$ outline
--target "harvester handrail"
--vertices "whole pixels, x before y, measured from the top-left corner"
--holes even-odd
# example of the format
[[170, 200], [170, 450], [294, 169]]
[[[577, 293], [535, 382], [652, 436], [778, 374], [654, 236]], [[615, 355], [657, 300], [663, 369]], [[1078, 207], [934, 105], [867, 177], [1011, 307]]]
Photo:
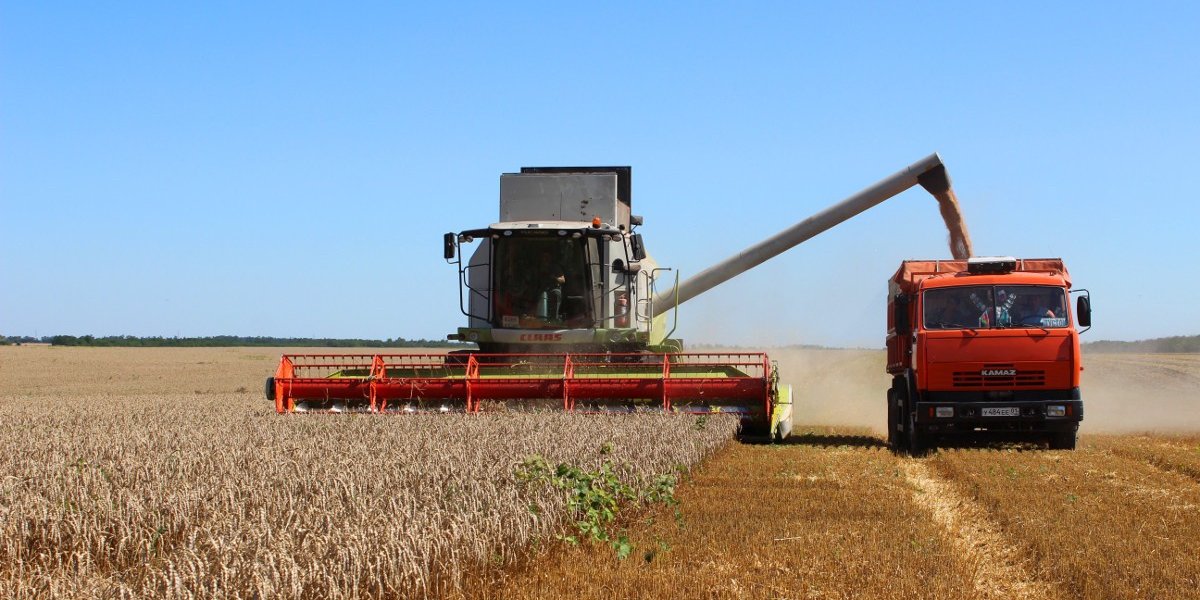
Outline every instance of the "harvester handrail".
[[305, 368], [341, 367], [357, 367], [370, 366], [370, 362], [330, 362], [326, 363], [308, 363], [294, 364], [294, 368], [298, 369]]
[[337, 359], [368, 357], [372, 357], [377, 355], [373, 353], [369, 354], [363, 353], [360, 354], [345, 353], [341, 354], [287, 354], [282, 356], [293, 359], [299, 358], [310, 359], [324, 359], [326, 358]]

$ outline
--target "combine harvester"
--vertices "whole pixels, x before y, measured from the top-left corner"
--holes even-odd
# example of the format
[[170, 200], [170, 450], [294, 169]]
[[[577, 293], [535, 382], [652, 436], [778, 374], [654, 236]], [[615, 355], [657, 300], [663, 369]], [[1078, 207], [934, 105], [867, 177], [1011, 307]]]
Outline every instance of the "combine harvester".
[[[776, 365], [763, 353], [685, 353], [666, 314], [697, 295], [918, 184], [936, 195], [949, 189], [949, 181], [939, 155], [934, 154], [680, 283], [677, 275], [666, 281], [671, 289], [656, 293], [670, 272], [651, 259], [637, 231], [643, 219], [631, 213], [631, 167], [524, 168], [500, 179], [500, 221], [489, 226], [444, 235], [444, 258], [459, 271], [461, 309], [469, 323], [448, 338], [477, 344], [478, 350], [433, 354], [295, 354], [283, 356], [275, 376], [267, 379], [265, 392], [279, 413], [312, 411], [431, 412], [470, 412], [513, 406], [588, 412], [624, 412], [648, 409], [691, 414], [732, 413], [740, 417], [743, 436], [784, 438], [791, 430], [791, 386], [780, 385]], [[468, 262], [463, 263], [463, 245], [479, 243]]]

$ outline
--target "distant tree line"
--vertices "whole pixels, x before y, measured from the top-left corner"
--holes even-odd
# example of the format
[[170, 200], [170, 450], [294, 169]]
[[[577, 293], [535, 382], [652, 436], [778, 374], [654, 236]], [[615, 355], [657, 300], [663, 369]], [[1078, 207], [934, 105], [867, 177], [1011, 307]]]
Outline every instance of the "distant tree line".
[[289, 338], [262, 336], [232, 336], [228, 335], [204, 337], [118, 336], [97, 337], [90, 335], [77, 336], [67, 335], [56, 335], [37, 338], [29, 336], [0, 336], [0, 345], [36, 343], [47, 343], [57, 346], [183, 347], [241, 347], [245, 346], [338, 347], [461, 347], [474, 345], [444, 340], [411, 340], [400, 338], [382, 340], [349, 338]]
[[1177, 336], [1136, 341], [1131, 342], [1102, 340], [1083, 344], [1084, 351], [1100, 352], [1157, 353], [1200, 353], [1200, 334], [1191, 336]]
[[[428, 347], [472, 347], [473, 345], [455, 341], [418, 339], [390, 338], [382, 340], [351, 338], [289, 338], [262, 336], [210, 336], [206, 337], [116, 336], [97, 337], [90, 335], [77, 336], [61, 335], [36, 337], [28, 336], [0, 336], [0, 345], [39, 343], [61, 346], [164, 347], [233, 347], [252, 346], [275, 347], [382, 347], [395, 348]], [[1200, 353], [1200, 334], [1133, 341], [1121, 341], [1101, 340], [1083, 344], [1084, 350], [1093, 352], [1164, 353]], [[820, 346], [803, 345], [791, 347], [808, 348], [825, 348]], [[720, 348], [725, 346], [705, 345], [706, 348]]]

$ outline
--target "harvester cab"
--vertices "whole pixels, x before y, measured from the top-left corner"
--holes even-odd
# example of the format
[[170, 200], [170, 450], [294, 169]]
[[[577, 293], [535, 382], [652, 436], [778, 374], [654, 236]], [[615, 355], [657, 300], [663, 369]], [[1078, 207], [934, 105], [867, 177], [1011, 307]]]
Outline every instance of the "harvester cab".
[[[557, 399], [568, 409], [596, 412], [632, 411], [651, 407], [696, 414], [737, 413], [747, 433], [785, 435], [790, 429], [790, 402], [781, 402], [775, 366], [761, 353], [683, 353], [680, 341], [668, 339], [667, 318], [653, 306], [656, 279], [664, 272], [648, 254], [637, 228], [643, 220], [631, 212], [631, 167], [527, 167], [501, 176], [499, 221], [485, 228], [446, 233], [443, 242], [445, 259], [458, 268], [461, 309], [469, 323], [447, 337], [476, 344], [479, 350], [451, 353], [449, 361], [464, 362], [482, 377], [471, 388], [479, 400], [538, 406]], [[475, 246], [468, 260], [463, 250]]]
[[[652, 296], [659, 268], [646, 252], [640, 235], [634, 231], [642, 220], [631, 213], [631, 167], [524, 167], [520, 173], [502, 174], [500, 181], [500, 221], [487, 227], [445, 234], [444, 257], [459, 269], [460, 309], [468, 318], [468, 325], [447, 337], [477, 344], [481, 353], [600, 352], [678, 351], [679, 345], [665, 340], [665, 318], [653, 319]], [[463, 248], [477, 243], [471, 258], [464, 263]]]

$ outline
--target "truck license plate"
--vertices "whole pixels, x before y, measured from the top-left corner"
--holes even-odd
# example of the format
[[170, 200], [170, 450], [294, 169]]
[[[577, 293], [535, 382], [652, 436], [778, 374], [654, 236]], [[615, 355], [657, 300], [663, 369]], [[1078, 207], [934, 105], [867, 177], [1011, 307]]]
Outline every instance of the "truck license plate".
[[981, 415], [984, 417], [1009, 417], [1020, 416], [1020, 408], [1016, 407], [985, 407], [981, 409]]

